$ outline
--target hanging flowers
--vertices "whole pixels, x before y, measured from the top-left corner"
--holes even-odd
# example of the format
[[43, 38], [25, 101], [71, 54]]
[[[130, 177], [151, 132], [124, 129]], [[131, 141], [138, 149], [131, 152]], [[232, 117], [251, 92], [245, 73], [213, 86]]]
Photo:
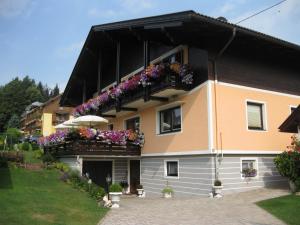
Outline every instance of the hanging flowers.
[[73, 112], [73, 116], [76, 117], [87, 114], [92, 110], [98, 110], [102, 106], [109, 102], [112, 99], [116, 99], [137, 89], [141, 85], [145, 87], [152, 84], [150, 83], [157, 80], [164, 75], [166, 71], [170, 71], [170, 70], [179, 75], [182, 83], [189, 85], [193, 83], [193, 74], [188, 65], [181, 65], [177, 63], [176, 64], [164, 64], [160, 63], [162, 64], [148, 66], [147, 68], [138, 74], [135, 75], [106, 91], [102, 93], [98, 96], [75, 108]]

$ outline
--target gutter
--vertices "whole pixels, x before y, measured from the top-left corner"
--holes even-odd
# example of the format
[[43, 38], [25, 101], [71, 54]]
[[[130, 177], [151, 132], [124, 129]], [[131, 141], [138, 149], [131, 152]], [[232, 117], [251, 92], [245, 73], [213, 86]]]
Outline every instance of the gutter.
[[[218, 113], [217, 94], [217, 87], [216, 83], [218, 82], [217, 61], [218, 60], [221, 58], [224, 53], [232, 43], [236, 36], [236, 31], [237, 31], [236, 27], [233, 27], [231, 36], [222, 49], [221, 49], [213, 60], [213, 67], [214, 73], [213, 71], [214, 76], [214, 80], [213, 84], [214, 90], [214, 96], [215, 116], [215, 136], [216, 144], [215, 149], [212, 149], [212, 153], [216, 154], [216, 156], [218, 156], [219, 152], [218, 153], [219, 145], [219, 140], [218, 135], [220, 135], [220, 146], [222, 157], [223, 159], [222, 142], [222, 133], [219, 134], [218, 127]], [[219, 175], [218, 166], [217, 162], [215, 161], [215, 179], [218, 179]], [[217, 152], [214, 152], [214, 150], [217, 150]], [[214, 158], [217, 160], [217, 157]]]

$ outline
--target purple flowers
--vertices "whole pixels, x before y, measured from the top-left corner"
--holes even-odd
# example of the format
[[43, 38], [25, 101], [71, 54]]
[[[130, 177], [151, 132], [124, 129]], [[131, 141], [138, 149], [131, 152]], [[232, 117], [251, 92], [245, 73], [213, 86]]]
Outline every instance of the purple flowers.
[[[144, 87], [151, 84], [152, 81], [157, 80], [162, 76], [163, 76], [165, 71], [167, 71], [166, 68], [167, 67], [172, 70], [171, 67], [173, 65], [166, 64], [162, 64], [148, 66], [147, 68], [140, 73], [133, 76], [110, 89], [102, 93], [95, 98], [91, 99], [79, 106], [75, 108], [73, 112], [73, 116], [76, 117], [87, 114], [93, 110], [98, 110], [102, 106], [108, 103], [112, 99], [120, 98], [124, 95], [129, 93], [137, 89], [141, 85]], [[180, 66], [180, 70], [174, 71], [178, 74], [181, 79], [182, 83], [187, 84], [193, 84], [193, 74], [190, 70], [189, 66], [185, 64]]]
[[136, 145], [143, 146], [144, 142], [144, 135], [135, 133], [129, 130], [109, 130], [105, 131], [101, 130], [97, 130], [89, 128], [80, 128], [75, 130], [69, 131], [57, 131], [56, 133], [52, 134], [49, 136], [40, 138], [38, 143], [42, 146], [50, 146], [50, 145], [63, 143], [68, 138], [70, 134], [74, 135], [74, 132], [78, 134], [81, 139], [88, 140], [96, 140], [104, 142], [110, 144], [125, 145], [130, 142], [131, 143]]

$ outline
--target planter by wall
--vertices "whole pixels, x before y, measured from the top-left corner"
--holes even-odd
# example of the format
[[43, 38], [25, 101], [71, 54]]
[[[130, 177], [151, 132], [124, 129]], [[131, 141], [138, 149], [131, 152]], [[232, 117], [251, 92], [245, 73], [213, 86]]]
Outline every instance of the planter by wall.
[[213, 186], [214, 193], [214, 197], [218, 198], [222, 197], [222, 190], [223, 186]]
[[289, 180], [289, 186], [292, 193], [295, 193], [297, 191], [297, 187], [295, 183], [293, 181]]
[[136, 189], [138, 193], [138, 197], [142, 198], [143, 197], [144, 189]]
[[164, 198], [172, 198], [172, 193], [164, 192], [166, 193], [163, 193]]
[[121, 207], [119, 206], [120, 198], [121, 194], [122, 196], [122, 192], [109, 192], [110, 198], [111, 198], [112, 206], [111, 208], [117, 208]]

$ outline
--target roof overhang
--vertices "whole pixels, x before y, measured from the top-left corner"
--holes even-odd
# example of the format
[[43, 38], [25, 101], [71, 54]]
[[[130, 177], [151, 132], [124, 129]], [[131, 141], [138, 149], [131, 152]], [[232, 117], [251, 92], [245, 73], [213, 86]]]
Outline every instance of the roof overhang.
[[280, 126], [279, 128], [280, 132], [294, 133], [298, 133], [298, 128], [300, 125], [300, 104], [289, 116]]

